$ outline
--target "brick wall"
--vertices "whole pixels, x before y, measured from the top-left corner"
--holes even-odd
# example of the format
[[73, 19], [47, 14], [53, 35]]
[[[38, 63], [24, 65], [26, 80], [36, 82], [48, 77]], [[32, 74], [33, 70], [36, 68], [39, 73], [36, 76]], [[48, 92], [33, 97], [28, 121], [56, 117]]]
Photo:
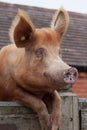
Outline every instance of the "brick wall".
[[83, 98], [87, 98], [87, 73], [79, 73], [79, 76], [77, 81], [74, 85], [72, 89], [73, 93], [75, 93], [78, 97]]

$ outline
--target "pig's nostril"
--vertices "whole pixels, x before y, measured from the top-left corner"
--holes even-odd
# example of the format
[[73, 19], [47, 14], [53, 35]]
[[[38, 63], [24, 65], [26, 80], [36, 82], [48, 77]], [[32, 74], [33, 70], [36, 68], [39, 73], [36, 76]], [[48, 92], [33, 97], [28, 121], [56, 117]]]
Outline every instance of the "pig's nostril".
[[77, 80], [78, 76], [78, 72], [76, 68], [69, 68], [68, 70], [64, 71], [63, 76], [65, 84], [66, 83], [73, 83]]

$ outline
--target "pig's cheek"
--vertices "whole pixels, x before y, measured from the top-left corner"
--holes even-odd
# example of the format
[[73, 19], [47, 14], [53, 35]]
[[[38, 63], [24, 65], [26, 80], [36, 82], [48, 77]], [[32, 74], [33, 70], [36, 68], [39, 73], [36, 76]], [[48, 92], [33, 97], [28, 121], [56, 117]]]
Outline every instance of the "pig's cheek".
[[57, 76], [52, 74], [50, 74], [46, 72], [45, 71], [44, 76], [49, 84], [50, 85], [55, 85], [53, 86], [58, 85], [59, 82]]
[[45, 79], [46, 78], [48, 85], [55, 89], [59, 90], [64, 89], [66, 89], [67, 84], [63, 82], [63, 78], [60, 77], [63, 77], [58, 75], [60, 74], [57, 74], [53, 75], [55, 74], [50, 74], [46, 72], [44, 74]]

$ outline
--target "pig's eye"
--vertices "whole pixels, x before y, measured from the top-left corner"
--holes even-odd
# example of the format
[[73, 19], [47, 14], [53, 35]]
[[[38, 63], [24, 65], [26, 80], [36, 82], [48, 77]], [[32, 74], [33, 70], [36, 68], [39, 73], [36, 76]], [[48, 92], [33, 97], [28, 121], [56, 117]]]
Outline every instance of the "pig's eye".
[[38, 59], [39, 58], [43, 58], [43, 57], [45, 54], [45, 49], [44, 48], [40, 48], [36, 50], [35, 53]]

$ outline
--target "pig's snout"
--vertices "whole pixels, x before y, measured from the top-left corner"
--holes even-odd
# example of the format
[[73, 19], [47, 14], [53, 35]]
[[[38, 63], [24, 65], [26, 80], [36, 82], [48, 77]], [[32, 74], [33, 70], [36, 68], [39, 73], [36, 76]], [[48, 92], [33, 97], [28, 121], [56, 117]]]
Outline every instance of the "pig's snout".
[[78, 77], [78, 73], [77, 69], [72, 67], [72, 68], [67, 69], [69, 70], [64, 71], [63, 76], [65, 84], [66, 83], [72, 84], [75, 83]]

